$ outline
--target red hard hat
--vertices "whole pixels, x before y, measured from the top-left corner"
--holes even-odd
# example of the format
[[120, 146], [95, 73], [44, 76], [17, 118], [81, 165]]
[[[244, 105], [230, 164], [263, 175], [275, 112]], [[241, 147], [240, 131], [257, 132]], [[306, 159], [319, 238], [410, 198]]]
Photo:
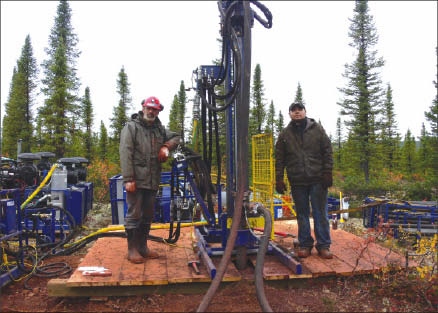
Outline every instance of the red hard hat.
[[145, 107], [156, 109], [160, 111], [162, 111], [164, 108], [162, 104], [160, 102], [158, 98], [152, 96], [141, 102], [142, 106]]

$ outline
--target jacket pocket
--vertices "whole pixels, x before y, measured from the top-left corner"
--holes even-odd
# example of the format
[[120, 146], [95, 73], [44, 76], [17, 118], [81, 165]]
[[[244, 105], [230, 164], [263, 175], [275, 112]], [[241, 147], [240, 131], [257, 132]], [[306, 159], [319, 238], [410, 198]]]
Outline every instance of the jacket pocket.
[[322, 161], [320, 157], [309, 156], [308, 159], [307, 171], [309, 176], [319, 176], [321, 175], [322, 167]]

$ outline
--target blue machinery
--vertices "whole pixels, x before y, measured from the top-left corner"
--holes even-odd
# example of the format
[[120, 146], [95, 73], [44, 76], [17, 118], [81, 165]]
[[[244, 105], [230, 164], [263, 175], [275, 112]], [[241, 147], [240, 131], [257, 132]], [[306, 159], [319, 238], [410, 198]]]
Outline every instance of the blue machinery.
[[[394, 238], [398, 238], [400, 229], [407, 233], [413, 233], [417, 235], [417, 239], [420, 239], [420, 234], [425, 235], [429, 235], [438, 234], [438, 203], [436, 202], [416, 201], [404, 202], [394, 200], [386, 203], [378, 204], [363, 211], [363, 226], [369, 228], [374, 228], [378, 227], [380, 223], [386, 223], [387, 226], [393, 229]], [[372, 203], [376, 198], [366, 198], [365, 203]]]
[[[1, 201], [0, 199], [0, 233], [4, 235], [0, 237], [0, 243], [3, 241], [10, 241], [12, 240], [17, 241], [20, 249], [23, 247], [22, 240], [21, 209], [19, 209], [20, 205], [20, 198], [19, 189], [4, 189], [6, 190], [0, 190]], [[18, 265], [9, 266], [7, 263], [0, 269], [0, 288], [10, 281], [18, 278], [22, 273]], [[3, 249], [0, 249], [0, 257], [3, 261]], [[23, 262], [23, 259], [18, 257], [15, 262]]]
[[[85, 182], [87, 169], [79, 167], [69, 169], [64, 163], [74, 163], [85, 162], [86, 159], [65, 158], [58, 160], [64, 165], [58, 165], [51, 176], [50, 186], [44, 186], [31, 202], [21, 208], [21, 201], [28, 198], [36, 189], [36, 185], [31, 185], [25, 188], [12, 188], [0, 190], [0, 241], [2, 245], [0, 252], [1, 265], [0, 272], [0, 287], [24, 274], [23, 255], [23, 239], [27, 247], [29, 236], [35, 237], [36, 247], [41, 248], [52, 246], [57, 248], [60, 241], [69, 239], [76, 226], [82, 224], [88, 212], [92, 208], [93, 198], [93, 183]], [[39, 181], [39, 177], [33, 175], [37, 173], [31, 162], [36, 156], [30, 153], [19, 155], [27, 157], [29, 161], [21, 176], [31, 176], [30, 182]], [[17, 241], [18, 253], [7, 244]], [[8, 261], [8, 255], [14, 259], [12, 263]], [[39, 169], [42, 173], [46, 168]], [[8, 173], [15, 173], [10, 169]]]
[[[195, 197], [193, 193], [187, 184], [187, 179], [194, 174], [190, 173], [185, 177], [184, 172], [174, 170], [171, 172], [162, 172], [161, 175], [160, 188], [158, 196], [156, 197], [153, 222], [156, 223], [169, 223], [173, 220], [187, 222], [192, 222], [192, 213], [194, 204], [193, 200]], [[123, 177], [120, 175], [116, 175], [110, 178], [109, 184], [112, 218], [112, 224], [123, 224], [127, 212], [126, 191], [123, 184]], [[174, 174], [175, 183], [179, 188], [179, 194], [171, 196], [171, 185], [172, 173]], [[172, 200], [176, 203], [181, 210], [177, 210], [176, 214], [171, 210]]]
[[[190, 183], [193, 187], [194, 194], [208, 222], [208, 226], [197, 226], [195, 231], [198, 241], [199, 255], [210, 272], [210, 276], [214, 278], [217, 272], [210, 257], [216, 255], [236, 254], [236, 268], [243, 269], [248, 265], [247, 254], [257, 252], [261, 239], [253, 233], [249, 224], [253, 224], [254, 220], [263, 218], [256, 208], [261, 205], [249, 203], [248, 168], [248, 135], [249, 97], [251, 62], [251, 30], [255, 19], [268, 29], [272, 26], [272, 16], [268, 9], [256, 1], [219, 1], [218, 5], [221, 16], [222, 52], [222, 61], [220, 65], [204, 65], [197, 68], [194, 72], [196, 79], [196, 94], [194, 110], [199, 102], [201, 106], [204, 139], [206, 136], [206, 111], [209, 110], [209, 117], [219, 111], [226, 111], [226, 211], [222, 209], [221, 197], [218, 197], [217, 221], [214, 211], [205, 204], [193, 181], [189, 179]], [[278, 256], [281, 262], [297, 274], [302, 274], [302, 267], [293, 252], [286, 251], [270, 242], [266, 252]], [[188, 167], [187, 160], [187, 153], [176, 153], [176, 167], [184, 169]], [[267, 20], [263, 20], [257, 13], [250, 8], [250, 4], [255, 4], [264, 14]], [[224, 95], [215, 94], [215, 87], [223, 83], [225, 87]], [[204, 160], [208, 160], [206, 151], [207, 146], [204, 140]], [[217, 194], [221, 194], [219, 180], [216, 186]], [[223, 103], [222, 107], [216, 104], [216, 100]], [[232, 244], [228, 249], [233, 251], [227, 251], [227, 244]], [[209, 128], [209, 136], [213, 129]], [[236, 236], [232, 233], [237, 229]]]

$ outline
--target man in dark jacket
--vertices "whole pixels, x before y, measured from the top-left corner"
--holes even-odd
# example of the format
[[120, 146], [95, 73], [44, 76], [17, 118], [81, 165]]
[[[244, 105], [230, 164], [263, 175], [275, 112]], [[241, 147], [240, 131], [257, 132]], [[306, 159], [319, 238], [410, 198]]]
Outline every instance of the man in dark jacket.
[[159, 112], [164, 109], [157, 98], [151, 97], [142, 101], [142, 111], [132, 115], [131, 119], [124, 127], [121, 133], [119, 150], [121, 167], [123, 179], [127, 193], [127, 202], [128, 208], [125, 220], [125, 227], [128, 243], [128, 260], [134, 263], [144, 263], [147, 258], [157, 258], [158, 254], [147, 249], [147, 238], [149, 234], [154, 214], [154, 204], [161, 177], [161, 163], [166, 161], [171, 150], [175, 149], [181, 139], [176, 134], [165, 130], [158, 117]]
[[310, 256], [314, 241], [312, 237], [309, 219], [310, 214], [309, 199], [311, 203], [314, 222], [314, 230], [317, 242], [316, 247], [320, 256], [327, 259], [333, 257], [329, 249], [331, 245], [329, 223], [326, 211], [328, 187], [332, 186], [332, 171], [333, 161], [331, 143], [322, 126], [313, 119], [306, 117], [306, 111], [304, 105], [300, 102], [293, 102], [289, 108], [289, 114], [292, 120], [280, 134], [275, 147], [276, 157], [276, 190], [282, 195], [286, 189], [283, 179], [284, 168], [286, 168], [287, 176], [290, 183], [298, 221], [298, 237], [299, 243], [298, 256], [304, 258]]

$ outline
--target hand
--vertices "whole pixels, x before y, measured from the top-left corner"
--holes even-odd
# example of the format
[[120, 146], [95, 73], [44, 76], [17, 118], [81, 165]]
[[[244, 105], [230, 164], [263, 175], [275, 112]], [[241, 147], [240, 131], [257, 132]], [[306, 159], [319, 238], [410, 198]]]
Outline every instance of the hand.
[[331, 171], [329, 172], [324, 172], [322, 175], [322, 186], [325, 188], [331, 187], [333, 184], [333, 180], [332, 173]]
[[134, 181], [129, 181], [131, 182], [126, 182], [125, 185], [125, 190], [128, 192], [135, 192], [136, 190], [136, 182]]
[[284, 194], [285, 190], [286, 192], [286, 187], [285, 183], [281, 180], [277, 181], [276, 182], [276, 191], [280, 194]]
[[169, 154], [169, 148], [165, 145], [163, 145], [160, 149], [159, 153], [158, 154], [158, 159], [160, 163], [166, 162], [168, 158]]

